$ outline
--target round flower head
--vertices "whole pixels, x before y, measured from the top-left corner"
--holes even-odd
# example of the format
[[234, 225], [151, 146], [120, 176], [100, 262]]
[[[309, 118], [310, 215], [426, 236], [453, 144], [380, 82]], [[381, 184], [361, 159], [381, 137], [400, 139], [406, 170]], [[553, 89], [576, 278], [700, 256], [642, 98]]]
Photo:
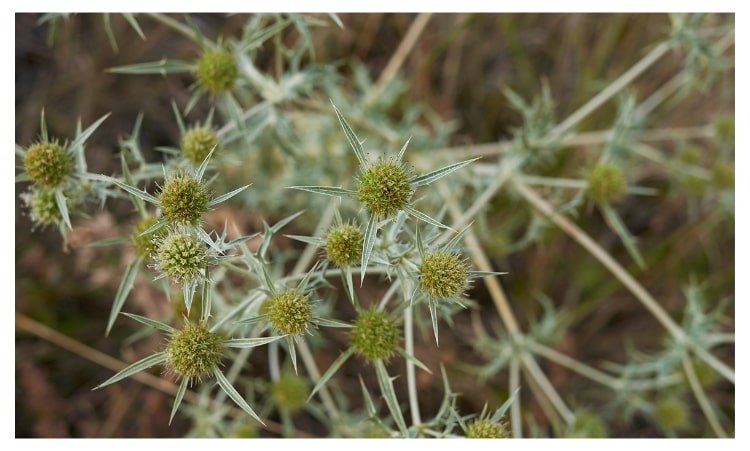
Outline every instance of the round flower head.
[[361, 258], [363, 245], [363, 233], [359, 228], [352, 225], [347, 224], [332, 228], [327, 235], [325, 245], [325, 250], [327, 259], [339, 267], [347, 267], [355, 264], [359, 262]]
[[54, 190], [44, 187], [40, 187], [31, 190], [30, 192], [23, 195], [22, 198], [30, 210], [31, 219], [37, 224], [44, 226], [58, 224], [62, 218], [56, 202], [55, 194]]
[[603, 438], [607, 437], [607, 431], [606, 426], [599, 416], [586, 410], [580, 409], [575, 413], [575, 421], [570, 425], [570, 429], [567, 436], [571, 438], [579, 437], [580, 438]]
[[594, 201], [601, 204], [607, 204], [616, 200], [624, 193], [626, 186], [626, 181], [622, 172], [618, 167], [608, 164], [602, 164], [593, 168], [587, 176], [587, 187], [586, 194]]
[[56, 187], [60, 185], [66, 176], [70, 175], [74, 168], [72, 156], [61, 146], [56, 142], [48, 142], [44, 141], [32, 145], [27, 150], [23, 161], [25, 170], [32, 182], [41, 186], [52, 187]]
[[168, 358], [167, 362], [170, 371], [191, 380], [200, 380], [211, 375], [212, 368], [220, 363], [223, 353], [222, 337], [218, 334], [210, 332], [205, 323], [189, 324], [172, 335], [167, 343], [166, 350]]
[[354, 349], [357, 353], [369, 360], [387, 360], [394, 352], [398, 343], [399, 337], [398, 330], [394, 322], [386, 313], [372, 309], [361, 312], [355, 322], [351, 331], [351, 342]]
[[159, 200], [164, 218], [173, 223], [182, 224], [197, 225], [200, 221], [203, 215], [208, 211], [209, 195], [203, 183], [189, 176], [181, 175], [167, 180], [159, 195]]
[[437, 298], [441, 299], [450, 298], [461, 294], [466, 288], [468, 284], [468, 265], [459, 255], [441, 251], [425, 256], [420, 267], [420, 287], [432, 298]]
[[215, 132], [209, 128], [205, 127], [193, 127], [185, 132], [181, 139], [181, 148], [183, 155], [195, 165], [199, 165], [203, 162], [214, 147], [218, 146], [218, 138]]
[[290, 289], [273, 295], [269, 300], [269, 305], [267, 310], [269, 319], [273, 328], [282, 334], [287, 335], [298, 335], [304, 333], [307, 329], [312, 317], [312, 305], [308, 297], [295, 290]]
[[654, 408], [654, 415], [659, 425], [664, 429], [668, 431], [674, 431], [682, 429], [688, 425], [689, 420], [688, 407], [682, 399], [675, 396], [667, 396], [658, 400]]
[[274, 402], [278, 407], [292, 412], [299, 411], [306, 403], [311, 390], [306, 380], [301, 377], [291, 374], [287, 374], [282, 376], [271, 385], [271, 395]]
[[175, 281], [183, 284], [188, 283], [200, 277], [208, 261], [208, 253], [205, 244], [199, 238], [194, 235], [186, 233], [176, 232], [162, 238], [159, 242], [156, 250], [155, 257], [157, 263], [157, 267]]
[[357, 197], [371, 213], [375, 218], [386, 218], [391, 217], [406, 206], [411, 198], [413, 191], [407, 170], [401, 164], [388, 160], [381, 160], [365, 169], [359, 178], [359, 185], [357, 193]]
[[471, 422], [467, 427], [466, 434], [467, 438], [505, 438], [509, 437], [507, 429], [504, 424], [490, 421], [492, 420], [479, 418]]
[[735, 177], [735, 173], [733, 165], [723, 162], [719, 162], [714, 165], [712, 172], [712, 178], [715, 185], [716, 186], [721, 189], [730, 189], [734, 188]]
[[196, 64], [196, 76], [201, 87], [213, 93], [219, 93], [227, 91], [232, 88], [238, 75], [238, 70], [237, 65], [231, 53], [225, 50], [205, 51]]
[[136, 226], [131, 236], [131, 240], [135, 249], [137, 255], [144, 258], [151, 257], [154, 253], [156, 249], [154, 240], [163, 236], [163, 228], [145, 235], [142, 233], [145, 231], [156, 223], [157, 219], [156, 217], [147, 217], [139, 222]]
[[714, 126], [714, 132], [719, 141], [728, 143], [734, 141], [735, 137], [735, 117], [731, 115], [721, 115], [715, 119]]

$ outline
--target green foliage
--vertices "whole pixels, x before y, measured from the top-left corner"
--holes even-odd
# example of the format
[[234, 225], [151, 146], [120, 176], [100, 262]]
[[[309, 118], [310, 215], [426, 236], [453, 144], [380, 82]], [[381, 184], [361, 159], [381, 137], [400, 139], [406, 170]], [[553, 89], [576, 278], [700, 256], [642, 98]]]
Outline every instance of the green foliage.
[[166, 346], [167, 360], [169, 371], [174, 373], [180, 377], [201, 382], [205, 378], [211, 377], [213, 368], [220, 363], [224, 350], [221, 336], [217, 333], [211, 332], [204, 323], [187, 323], [183, 328], [172, 335]]
[[626, 186], [626, 181], [621, 169], [611, 164], [600, 164], [591, 169], [586, 178], [587, 182], [587, 189], [586, 194], [594, 201], [600, 204], [609, 204], [620, 198], [624, 193]]

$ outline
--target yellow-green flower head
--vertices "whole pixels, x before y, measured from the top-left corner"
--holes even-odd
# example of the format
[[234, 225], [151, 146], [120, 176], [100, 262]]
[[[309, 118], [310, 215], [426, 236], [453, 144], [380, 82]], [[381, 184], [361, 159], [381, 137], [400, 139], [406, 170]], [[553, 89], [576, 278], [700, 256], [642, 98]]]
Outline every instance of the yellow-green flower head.
[[621, 170], [616, 166], [609, 164], [600, 164], [593, 168], [586, 177], [588, 185], [586, 192], [590, 199], [601, 204], [608, 204], [616, 200], [625, 192], [626, 186], [626, 180]]
[[203, 53], [197, 63], [196, 70], [196, 75], [200, 86], [212, 93], [219, 93], [231, 90], [238, 75], [238, 70], [237, 65], [231, 53], [225, 50], [210, 50]]
[[29, 207], [31, 219], [36, 223], [43, 226], [57, 224], [61, 221], [62, 217], [57, 206], [54, 190], [46, 187], [33, 188], [29, 193], [24, 194], [22, 197], [27, 206]]
[[208, 211], [209, 195], [203, 183], [189, 176], [181, 175], [167, 180], [159, 195], [159, 200], [162, 211], [163, 217], [172, 223], [181, 224], [197, 225], [200, 221], [203, 215]]
[[164, 235], [164, 230], [163, 228], [151, 233], [143, 235], [142, 233], [155, 224], [158, 219], [155, 217], [147, 217], [139, 222], [136, 226], [131, 236], [131, 240], [137, 255], [140, 257], [147, 258], [152, 256], [155, 252], [156, 246], [154, 241]]
[[172, 335], [167, 344], [166, 350], [168, 357], [167, 361], [169, 370], [180, 376], [193, 380], [200, 380], [211, 376], [213, 367], [221, 362], [224, 348], [220, 334], [210, 332], [204, 323], [191, 324], [187, 323], [184, 328]]
[[289, 289], [271, 296], [269, 300], [269, 305], [267, 309], [269, 320], [274, 329], [282, 334], [289, 335], [298, 335], [303, 333], [307, 330], [312, 317], [312, 305], [308, 297], [293, 289]]
[[693, 145], [687, 145], [680, 150], [679, 156], [680, 160], [686, 163], [691, 164], [698, 164], [701, 159], [701, 155], [703, 152], [700, 147]]
[[600, 417], [587, 410], [579, 409], [575, 414], [575, 420], [571, 425], [567, 436], [570, 438], [603, 438], [607, 437], [607, 430], [606, 426]]
[[72, 156], [61, 146], [56, 142], [49, 142], [43, 141], [34, 144], [27, 149], [24, 159], [24, 168], [32, 182], [40, 186], [51, 187], [56, 187], [60, 185], [65, 178], [73, 172], [74, 166]]
[[409, 173], [402, 164], [384, 158], [366, 168], [358, 179], [359, 184], [357, 194], [359, 201], [377, 218], [386, 218], [391, 217], [406, 206], [412, 197], [413, 191], [409, 178]]
[[303, 378], [293, 374], [285, 374], [272, 384], [271, 389], [271, 396], [276, 406], [291, 412], [299, 411], [306, 403], [310, 393], [310, 387], [307, 381]]
[[425, 256], [420, 267], [420, 274], [419, 279], [421, 289], [425, 292], [432, 298], [449, 298], [460, 295], [468, 286], [468, 263], [457, 254], [441, 251]]
[[218, 146], [218, 137], [212, 129], [205, 127], [193, 127], [186, 131], [181, 140], [181, 149], [184, 157], [191, 161], [195, 166], [200, 165], [214, 148]]
[[157, 266], [172, 279], [177, 282], [183, 284], [188, 283], [199, 278], [204, 270], [208, 260], [208, 255], [205, 243], [196, 236], [188, 233], [175, 232], [162, 238], [160, 241], [156, 250], [156, 256]]
[[720, 115], [715, 119], [714, 124], [714, 132], [718, 140], [725, 143], [733, 143], [735, 138], [735, 117], [732, 115]]
[[685, 402], [680, 398], [672, 395], [660, 398], [654, 406], [654, 416], [661, 427], [667, 431], [676, 431], [685, 428], [689, 422], [689, 409]]
[[717, 162], [712, 169], [712, 178], [714, 185], [721, 189], [733, 189], [735, 180], [735, 171], [733, 165], [722, 162]]
[[362, 434], [362, 438], [391, 438], [389, 431], [382, 426], [372, 421], [367, 421], [366, 425]]
[[488, 419], [480, 419], [473, 420], [467, 427], [466, 434], [467, 438], [507, 438], [509, 435], [505, 424], [493, 422]]
[[349, 224], [345, 224], [331, 229], [326, 237], [325, 250], [327, 259], [339, 267], [347, 267], [355, 264], [359, 262], [361, 258], [363, 245], [363, 233], [359, 228]]
[[384, 312], [371, 309], [360, 312], [351, 330], [351, 343], [355, 352], [369, 360], [388, 360], [395, 351], [399, 340], [399, 333], [394, 321]]

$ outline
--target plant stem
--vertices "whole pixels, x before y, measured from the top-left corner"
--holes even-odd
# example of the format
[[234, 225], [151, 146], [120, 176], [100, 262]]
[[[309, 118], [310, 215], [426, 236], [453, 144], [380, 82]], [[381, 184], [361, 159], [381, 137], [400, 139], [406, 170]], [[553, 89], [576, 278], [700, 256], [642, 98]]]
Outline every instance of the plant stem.
[[518, 359], [514, 357], [510, 363], [509, 395], [513, 395], [515, 392], [515, 398], [511, 406], [511, 419], [512, 433], [514, 438], [523, 438], [521, 412], [521, 394], [519, 389], [520, 385], [520, 367]]
[[710, 425], [717, 437], [723, 438], [727, 438], [728, 434], [723, 428], [720, 423], [716, 413], [710, 403], [698, 379], [692, 362], [687, 352], [685, 352], [682, 357], [682, 364], [692, 391]]
[[[305, 340], [300, 340], [297, 344], [298, 349], [304, 365], [314, 383], [316, 383], [321, 377], [321, 375], [310, 350]], [[318, 394], [323, 402], [324, 406], [332, 420], [337, 420], [340, 416], [327, 387], [324, 385], [319, 389]]]
[[[409, 400], [412, 423], [415, 427], [422, 423], [421, 419], [415, 373], [415, 365], [413, 361], [405, 359]], [[413, 311], [414, 305], [405, 308], [404, 313], [404, 328], [405, 350], [407, 354], [414, 356], [413, 318]], [[402, 281], [404, 297], [404, 302], [408, 302], [407, 298], [412, 289], [411, 283], [408, 279]]]

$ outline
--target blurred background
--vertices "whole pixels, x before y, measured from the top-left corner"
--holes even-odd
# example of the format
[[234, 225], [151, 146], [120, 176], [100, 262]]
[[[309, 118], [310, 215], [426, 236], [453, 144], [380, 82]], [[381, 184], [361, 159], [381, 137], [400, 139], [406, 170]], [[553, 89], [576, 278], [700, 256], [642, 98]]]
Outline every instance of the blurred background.
[[[16, 437], [181, 437], [196, 427], [184, 417], [167, 426], [173, 396], [131, 380], [92, 393], [91, 388], [111, 375], [86, 348], [76, 354], [59, 346], [66, 338], [115, 358], [132, 362], [139, 354], [127, 341], [133, 330], [121, 325], [105, 338], [104, 327], [123, 269], [133, 257], [121, 248], [89, 248], [91, 241], [129, 234], [133, 210], [124, 201], [89, 211], [91, 217], [78, 220], [65, 242], [55, 229], [34, 229], [19, 195], [27, 188], [22, 182], [16, 186], [16, 309], [27, 326], [16, 329]], [[642, 159], [626, 167], [628, 184], [655, 188], [655, 196], [625, 196], [614, 205], [648, 265], [640, 269], [596, 207], [580, 208], [573, 218], [578, 225], [630, 271], [680, 324], [691, 304], [718, 313], [711, 326], [732, 336], [734, 328], [734, 46], [728, 45], [718, 61], [705, 62], [693, 47], [676, 49], [628, 87], [628, 92], [643, 99], [692, 63], [678, 93], [653, 111], [643, 128], [664, 131], [669, 137], [654, 144], [665, 163]], [[398, 119], [413, 104], [426, 105], [430, 111], [420, 123], [441, 136], [444, 148], [511, 140], [525, 118], [503, 92], [509, 88], [522, 98], [543, 103], [546, 89], [552, 99], [548, 113], [561, 121], [633, 65], [673, 31], [669, 14], [436, 14], [431, 16], [403, 63], [387, 114]], [[100, 15], [80, 14], [39, 25], [40, 14], [16, 14], [16, 143], [26, 147], [39, 136], [39, 112], [44, 107], [51, 135], [71, 136], [79, 116], [86, 125], [109, 111], [112, 115], [90, 140], [86, 150], [90, 171], [108, 174], [119, 172], [118, 140], [129, 134], [139, 113], [145, 113], [139, 142], [148, 161], [160, 161], [156, 146], [176, 146], [180, 134], [169, 103], [186, 104], [191, 74], [134, 76], [108, 73], [107, 68], [168, 57], [193, 61], [199, 54], [194, 43], [155, 20], [138, 19], [147, 39], [142, 41], [126, 21], [113, 14], [110, 24], [119, 48], [115, 52]], [[668, 335], [647, 310], [600, 264], [566, 234], [532, 214], [524, 201], [501, 189], [475, 226], [495, 269], [512, 273], [501, 281], [523, 329], [548, 327], [550, 347], [596, 368], [627, 360], [632, 349], [658, 364], [670, 348]], [[603, 421], [610, 437], [708, 436], [712, 434], [685, 380], [645, 395], [626, 412], [615, 408], [613, 392], [552, 361], [540, 360], [545, 373], [565, 399]], [[415, 14], [339, 14], [344, 30], [332, 23], [313, 29], [314, 62], [333, 65], [343, 79], [378, 78], [415, 20]], [[486, 402], [496, 408], [508, 395], [507, 374], [488, 370], [483, 379], [464, 365], [484, 366], [493, 360], [474, 334], [476, 320], [469, 311], [456, 314], [452, 332], [442, 331], [438, 356], [429, 329], [418, 337], [416, 355], [432, 368], [446, 364], [462, 412], [478, 412]], [[695, 369], [724, 426], [734, 431], [734, 386], [703, 364]], [[272, 223], [287, 214], [281, 206], [258, 200], [243, 206], [228, 204], [218, 212], [249, 232], [262, 231], [262, 218]], [[575, 154], [542, 165], [540, 174], [581, 179], [599, 144], [582, 144]], [[191, 19], [208, 37], [239, 35], [248, 15], [192, 14]], [[150, 314], [164, 309], [153, 305], [161, 294], [141, 276], [137, 277], [129, 311]], [[583, 131], [609, 130], [620, 115], [626, 98], [606, 105], [576, 127]], [[524, 419], [532, 435], [553, 435], [541, 407], [524, 387]], [[442, 391], [440, 374], [417, 373], [425, 410], [437, 409]], [[711, 42], [733, 33], [732, 15], [709, 15], [703, 26], [720, 30]], [[482, 282], [468, 293], [482, 311], [493, 312], [492, 302]], [[734, 345], [730, 339], [716, 346], [713, 354], [732, 367], [734, 363]], [[297, 427], [314, 435], [321, 433], [312, 417], [299, 414]], [[273, 54], [259, 52], [256, 66], [271, 73], [274, 69]], [[677, 169], [686, 164], [702, 168], [709, 177], [693, 177]], [[501, 329], [499, 319], [487, 314], [483, 321], [488, 332]], [[204, 118], [210, 107], [199, 102], [189, 122]], [[27, 318], [60, 334], [43, 336], [47, 328], [30, 333]], [[273, 244], [283, 251], [300, 245], [282, 238]], [[319, 367], [326, 368], [338, 353], [321, 354]], [[720, 163], [731, 168], [731, 181], [717, 175]], [[351, 368], [352, 394], [359, 399], [355, 368]], [[405, 394], [404, 377], [395, 386]], [[304, 233], [293, 225], [286, 233]], [[283, 39], [297, 39], [291, 30]]]

